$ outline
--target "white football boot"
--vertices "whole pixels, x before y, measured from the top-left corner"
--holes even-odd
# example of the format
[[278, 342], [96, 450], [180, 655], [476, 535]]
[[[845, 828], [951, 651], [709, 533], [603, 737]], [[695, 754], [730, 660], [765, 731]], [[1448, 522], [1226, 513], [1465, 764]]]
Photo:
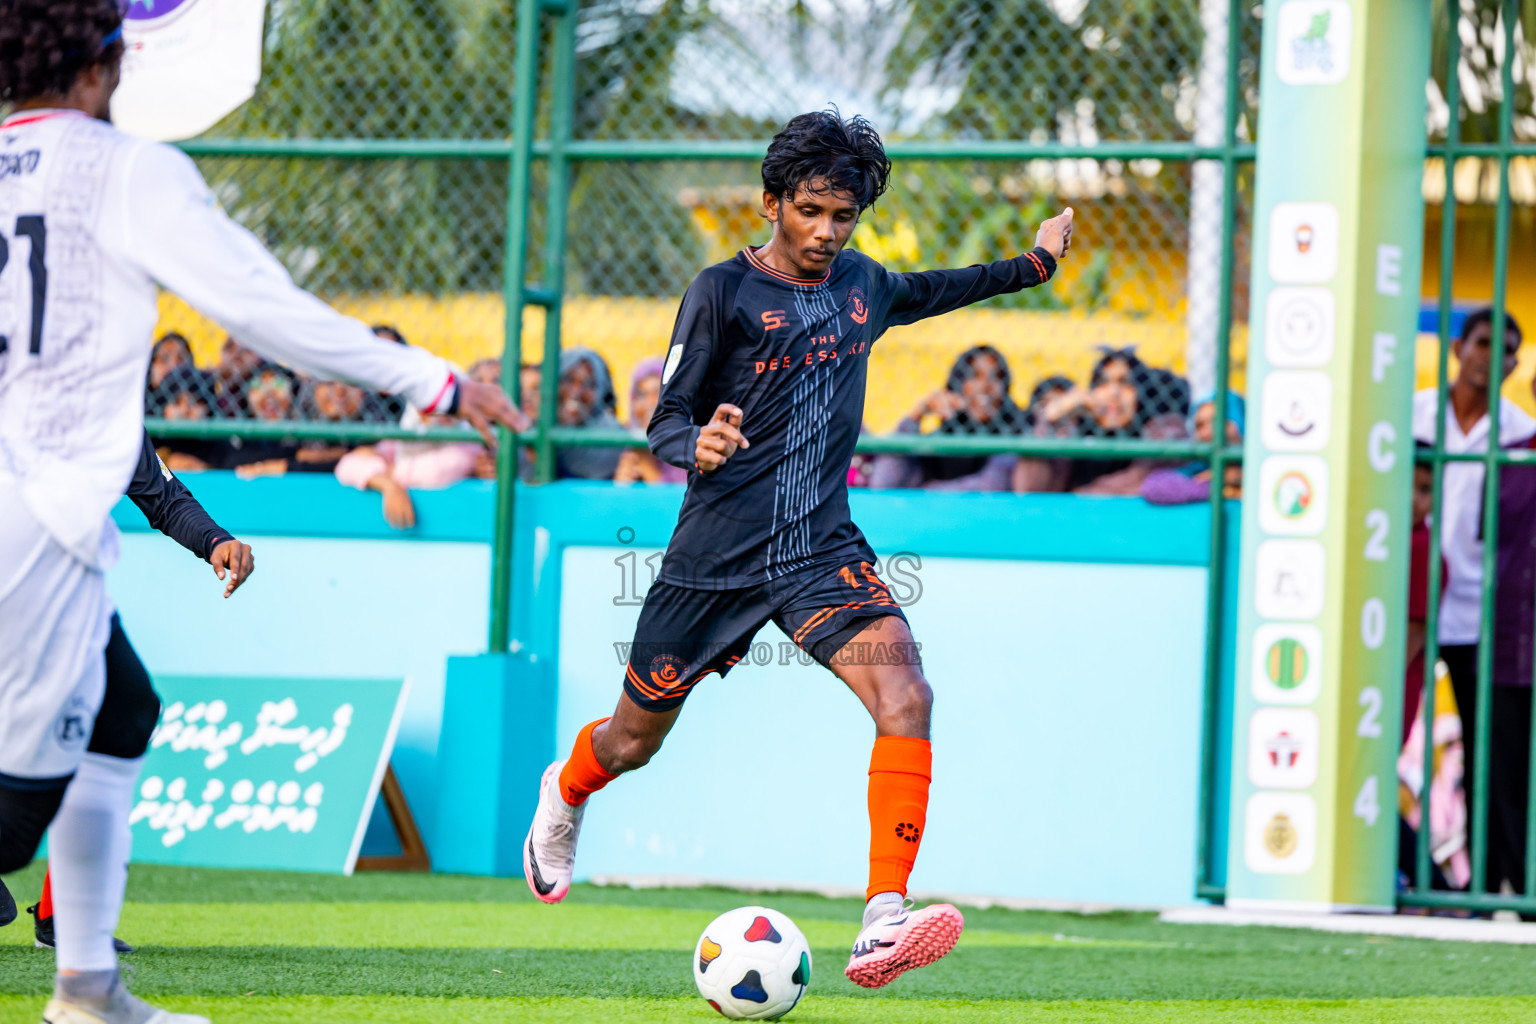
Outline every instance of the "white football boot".
[[[43, 1009], [42, 1024], [211, 1024], [208, 1018], [195, 1015], [173, 1013], [147, 1004], [130, 993], [114, 969], [104, 997], [84, 998], [63, 992], [66, 982], [56, 981], [55, 993]], [[90, 972], [91, 975], [102, 975], [106, 972]]]
[[525, 879], [536, 899], [552, 904], [560, 902], [568, 894], [573, 874], [575, 851], [585, 807], [568, 805], [559, 791], [559, 776], [566, 761], [560, 760], [548, 765], [542, 777], [538, 803], [523, 852]]
[[856, 984], [866, 988], [883, 987], [908, 970], [929, 965], [948, 953], [957, 943], [964, 925], [963, 914], [951, 904], [938, 904], [917, 910], [911, 900], [906, 900], [861, 929], [855, 941], [845, 975]]

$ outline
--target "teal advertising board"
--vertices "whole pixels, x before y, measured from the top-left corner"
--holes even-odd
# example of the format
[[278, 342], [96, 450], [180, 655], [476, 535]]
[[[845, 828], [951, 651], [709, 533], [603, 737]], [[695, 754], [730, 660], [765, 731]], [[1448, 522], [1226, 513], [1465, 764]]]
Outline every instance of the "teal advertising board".
[[1413, 445], [1410, 420], [1423, 223], [1421, 188], [1430, 34], [1429, 5], [1421, 0], [1290, 0], [1265, 7], [1255, 210], [1245, 476], [1227, 882], [1227, 903], [1319, 910], [1387, 910], [1393, 906], [1397, 828], [1395, 767], [1401, 711]]
[[131, 822], [135, 862], [351, 873], [394, 743], [408, 691], [408, 681], [382, 680], [160, 676], [154, 680], [164, 705], [142, 772]]

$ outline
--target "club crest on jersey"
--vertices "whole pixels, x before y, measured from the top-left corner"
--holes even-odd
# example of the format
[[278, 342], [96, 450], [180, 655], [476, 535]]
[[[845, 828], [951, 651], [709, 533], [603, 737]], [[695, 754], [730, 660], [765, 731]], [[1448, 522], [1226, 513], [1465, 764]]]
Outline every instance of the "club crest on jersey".
[[87, 703], [78, 697], [72, 697], [59, 716], [57, 723], [57, 743], [65, 749], [72, 749], [83, 746], [89, 737], [89, 725], [92, 724], [93, 716]]
[[849, 289], [847, 301], [850, 308], [850, 317], [855, 323], [862, 324], [866, 323], [869, 315], [869, 310], [866, 297], [861, 288], [854, 286]]
[[672, 688], [680, 681], [688, 667], [686, 662], [672, 655], [662, 654], [652, 659], [650, 666], [650, 676], [653, 683], [664, 690]]

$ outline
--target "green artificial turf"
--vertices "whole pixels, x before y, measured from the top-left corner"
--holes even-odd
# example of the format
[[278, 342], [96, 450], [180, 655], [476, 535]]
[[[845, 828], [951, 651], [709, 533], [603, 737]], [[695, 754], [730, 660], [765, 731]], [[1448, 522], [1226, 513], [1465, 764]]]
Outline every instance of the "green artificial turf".
[[[135, 866], [120, 934], [141, 949], [130, 958], [134, 991], [172, 1008], [208, 1014], [223, 1024], [289, 1021], [663, 1021], [718, 1018], [694, 993], [689, 953], [709, 919], [734, 906], [763, 902], [792, 916], [812, 944], [817, 965], [811, 990], [791, 1020], [842, 1021], [1324, 1022], [1536, 1021], [1536, 949], [1276, 929], [1164, 924], [1148, 913], [1090, 915], [966, 908], [967, 930], [952, 955], [875, 993], [855, 988], [840, 975], [859, 917], [859, 902], [795, 894], [753, 894], [721, 889], [637, 890], [576, 886], [565, 904], [549, 908], [532, 900], [521, 880], [379, 874], [339, 877]], [[52, 955], [31, 948], [29, 920], [0, 929], [0, 1024], [36, 1024], [52, 978]], [[6, 879], [20, 902], [35, 900], [42, 874], [37, 866]]]

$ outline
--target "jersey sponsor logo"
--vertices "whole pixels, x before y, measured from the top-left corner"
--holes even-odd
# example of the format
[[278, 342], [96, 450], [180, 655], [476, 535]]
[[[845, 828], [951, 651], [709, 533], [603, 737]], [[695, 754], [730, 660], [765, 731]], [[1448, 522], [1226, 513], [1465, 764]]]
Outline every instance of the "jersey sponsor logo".
[[761, 319], [767, 332], [783, 327], [787, 322], [787, 311], [782, 309], [765, 311], [761, 315]]
[[30, 174], [35, 171], [40, 161], [40, 151], [34, 149], [19, 153], [0, 153], [0, 180], [10, 177], [18, 177], [24, 174]]
[[667, 355], [662, 374], [661, 382], [664, 387], [674, 374], [679, 364], [683, 351], [683, 344], [678, 344], [671, 347]]
[[688, 667], [687, 663], [674, 655], [662, 654], [652, 659], [649, 672], [652, 682], [658, 687], [664, 690], [669, 690], [681, 680]]
[[867, 322], [869, 314], [867, 300], [862, 290], [856, 286], [849, 288], [848, 303], [851, 307], [850, 317], [854, 322], [862, 325]]
[[90, 712], [88, 703], [76, 695], [70, 699], [57, 720], [57, 728], [58, 744], [65, 749], [73, 749], [83, 746], [89, 737], [89, 727], [94, 717]]

